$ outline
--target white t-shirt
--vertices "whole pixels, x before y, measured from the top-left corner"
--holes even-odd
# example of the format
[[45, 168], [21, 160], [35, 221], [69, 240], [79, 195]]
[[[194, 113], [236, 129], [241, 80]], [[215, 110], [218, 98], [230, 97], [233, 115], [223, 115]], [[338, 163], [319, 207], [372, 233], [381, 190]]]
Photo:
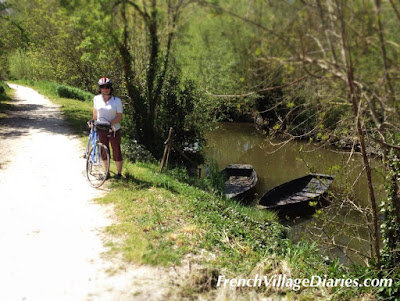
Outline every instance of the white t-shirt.
[[[106, 121], [110, 122], [116, 117], [117, 113], [121, 113], [123, 112], [123, 108], [122, 104], [121, 99], [113, 96], [109, 99], [107, 103], [105, 102], [102, 94], [95, 96], [93, 101], [94, 103], [94, 107], [97, 111], [97, 120], [100, 121]], [[121, 127], [120, 123], [118, 123], [113, 125], [115, 129], [115, 130], [119, 130]]]

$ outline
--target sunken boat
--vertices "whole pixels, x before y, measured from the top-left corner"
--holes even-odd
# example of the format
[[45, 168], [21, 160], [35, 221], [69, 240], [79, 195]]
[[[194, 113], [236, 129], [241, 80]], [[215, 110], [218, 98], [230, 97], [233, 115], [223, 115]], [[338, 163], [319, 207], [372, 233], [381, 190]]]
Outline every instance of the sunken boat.
[[326, 205], [327, 201], [325, 197], [327, 191], [331, 185], [334, 179], [334, 177], [330, 175], [313, 173], [290, 181], [282, 184], [270, 190], [261, 197], [259, 204], [268, 209], [278, 211], [280, 216], [288, 216], [292, 217], [309, 215], [314, 213], [316, 207], [320, 207]]
[[258, 180], [257, 175], [252, 165], [248, 164], [229, 164], [222, 172], [226, 179], [224, 187], [224, 192], [227, 198], [237, 200], [248, 201], [254, 197], [255, 187]]

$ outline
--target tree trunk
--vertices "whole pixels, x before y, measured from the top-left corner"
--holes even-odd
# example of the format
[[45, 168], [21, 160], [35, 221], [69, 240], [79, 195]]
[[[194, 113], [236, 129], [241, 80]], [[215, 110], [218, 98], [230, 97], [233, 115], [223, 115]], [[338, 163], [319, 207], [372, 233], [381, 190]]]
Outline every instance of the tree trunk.
[[128, 95], [130, 99], [130, 104], [133, 109], [133, 122], [135, 125], [135, 131], [134, 135], [140, 144], [144, 144], [145, 140], [146, 134], [143, 127], [144, 122], [145, 110], [146, 107], [145, 102], [138, 88], [133, 84], [134, 74], [132, 68], [132, 62], [133, 60], [129, 50], [128, 41], [128, 26], [126, 16], [126, 3], [123, 3], [122, 12], [121, 10], [122, 18], [124, 23], [123, 36], [123, 41], [119, 43], [118, 48], [121, 56], [123, 69], [124, 79], [124, 83], [127, 90]]
[[148, 142], [154, 141], [155, 130], [154, 129], [156, 110], [157, 104], [157, 97], [155, 94], [155, 85], [158, 69], [159, 71], [158, 55], [159, 57], [159, 39], [157, 35], [158, 34], [157, 17], [157, 5], [156, 0], [152, 0], [152, 8], [151, 12], [150, 17], [147, 22], [149, 32], [150, 46], [150, 54], [147, 75], [147, 97], [148, 101], [147, 114], [146, 131]]
[[365, 138], [362, 126], [360, 120], [359, 103], [361, 100], [357, 99], [354, 81], [353, 70], [350, 50], [347, 44], [345, 28], [344, 15], [343, 9], [344, 5], [342, 0], [340, 7], [340, 15], [341, 30], [342, 50], [343, 60], [345, 64], [347, 76], [347, 80], [350, 96], [350, 101], [352, 105], [353, 113], [356, 120], [356, 129], [361, 147], [362, 157], [367, 179], [368, 191], [370, 199], [373, 216], [373, 233], [375, 254], [377, 263], [377, 267], [379, 270], [381, 265], [380, 260], [379, 233], [376, 201], [373, 186], [371, 174], [371, 169], [365, 145]]

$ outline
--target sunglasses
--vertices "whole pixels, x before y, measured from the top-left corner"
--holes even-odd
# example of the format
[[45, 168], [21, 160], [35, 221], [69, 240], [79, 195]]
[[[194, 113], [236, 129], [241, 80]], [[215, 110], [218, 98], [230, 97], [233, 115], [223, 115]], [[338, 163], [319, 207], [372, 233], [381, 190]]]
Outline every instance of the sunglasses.
[[111, 89], [111, 86], [107, 85], [102, 85], [104, 86], [100, 86], [100, 89]]

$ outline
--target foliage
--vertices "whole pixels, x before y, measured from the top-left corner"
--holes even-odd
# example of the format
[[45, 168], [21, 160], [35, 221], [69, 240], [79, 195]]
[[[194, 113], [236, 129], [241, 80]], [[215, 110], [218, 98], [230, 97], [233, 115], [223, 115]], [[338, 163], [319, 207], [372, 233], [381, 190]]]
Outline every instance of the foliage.
[[211, 191], [216, 191], [214, 192], [218, 195], [223, 196], [224, 185], [226, 180], [224, 176], [220, 171], [220, 169], [217, 163], [217, 162], [211, 160], [206, 162], [207, 166], [206, 167], [206, 177], [204, 181]]
[[16, 79], [33, 79], [34, 77], [34, 72], [33, 67], [31, 63], [31, 59], [29, 55], [25, 52], [19, 49], [17, 50], [16, 50], [14, 54], [10, 55], [9, 60], [9, 69], [10, 77]]
[[[28, 73], [30, 79], [44, 79], [62, 82], [91, 91], [99, 76], [114, 75], [107, 72], [110, 66], [115, 70], [115, 57], [112, 50], [107, 52], [103, 50], [112, 48], [108, 38], [103, 35], [101, 29], [106, 29], [109, 25], [106, 18], [99, 19], [98, 11], [105, 7], [101, 1], [74, 1], [65, 7], [57, 0], [46, 1], [40, 0], [6, 0], [11, 9], [0, 21], [6, 30], [0, 36], [0, 41], [3, 41], [5, 51], [0, 58], [0, 62], [12, 69], [24, 67], [30, 72], [11, 74], [15, 78], [26, 78]], [[25, 58], [26, 65], [19, 64]]]
[[7, 92], [5, 91], [10, 89], [8, 85], [2, 81], [0, 79], [0, 94], [4, 94], [3, 95]]
[[57, 88], [57, 94], [61, 97], [75, 99], [84, 101], [88, 101], [93, 100], [94, 95], [90, 93], [83, 91], [80, 89], [69, 86], [63, 85], [59, 85]]
[[[203, 163], [203, 159], [199, 152], [198, 146], [204, 143], [203, 139], [202, 126], [203, 118], [196, 111], [196, 104], [202, 100], [193, 82], [181, 82], [180, 77], [180, 72], [176, 68], [170, 71], [167, 78], [161, 95], [160, 108], [156, 118], [156, 131], [160, 136], [159, 140], [160, 150], [163, 150], [163, 143], [168, 136], [169, 130], [172, 127], [174, 131], [173, 139], [178, 148], [184, 151], [185, 149], [192, 150], [184, 153], [199, 165]], [[189, 163], [177, 156], [171, 159], [185, 165]]]
[[[174, 131], [173, 141], [180, 150], [190, 149], [194, 149], [194, 146], [203, 142], [202, 133], [203, 125], [202, 123], [203, 119], [200, 115], [196, 114], [199, 96], [192, 82], [181, 83], [178, 76], [174, 72], [170, 72], [167, 76], [166, 82], [160, 97], [160, 102], [156, 116], [153, 137], [144, 147], [151, 151], [152, 156], [156, 158], [161, 158], [164, 148], [164, 141], [168, 138], [169, 129], [172, 127]], [[141, 145], [138, 135], [139, 130], [136, 128], [141, 125], [134, 121], [136, 116], [132, 107], [128, 104], [125, 110], [127, 120], [126, 125], [129, 129], [129, 139], [136, 140]], [[198, 151], [194, 152], [185, 152], [186, 155], [199, 164], [204, 160]], [[185, 165], [189, 163], [177, 154], [170, 159], [173, 164], [179, 163]]]
[[[223, 95], [239, 95], [258, 83], [253, 81], [249, 71], [254, 58], [252, 54], [257, 45], [255, 35], [257, 30], [230, 16], [205, 9], [191, 13], [191, 22], [186, 22], [180, 40], [175, 46], [178, 58], [181, 63], [183, 77], [200, 83], [203, 94], [201, 105], [203, 114], [211, 120], [249, 120], [250, 110], [253, 104], [254, 98], [227, 97]], [[245, 8], [246, 4], [239, 0], [234, 6]]]
[[12, 99], [11, 98], [9, 94], [10, 90], [9, 86], [7, 84], [0, 80], [0, 119], [6, 117], [6, 110], [9, 109], [9, 104], [6, 102]]
[[[321, 24], [323, 14], [334, 13], [335, 5], [329, 1], [318, 10], [315, 6], [292, 1], [285, 3], [235, 1], [202, 2], [202, 9], [190, 5], [184, 8], [175, 7], [169, 12], [164, 4], [158, 2], [155, 12], [158, 18], [153, 25], [168, 24], [169, 13], [179, 10], [179, 18], [174, 28], [170, 22], [164, 33], [157, 33], [158, 56], [151, 59], [152, 35], [141, 15], [145, 8], [141, 3], [136, 10], [125, 1], [116, 8], [111, 1], [76, 1], [10, 0], [6, 3], [11, 7], [13, 13], [0, 19], [5, 30], [1, 34], [0, 40], [6, 51], [2, 54], [4, 67], [14, 78], [50, 79], [93, 91], [97, 77], [106, 75], [114, 79], [117, 90], [122, 96], [129, 95], [127, 99], [132, 117], [132, 130], [139, 141], [146, 140], [146, 133], [142, 132], [148, 123], [144, 116], [150, 107], [146, 103], [151, 95], [157, 105], [161, 104], [159, 90], [166, 82], [167, 69], [179, 66], [182, 71], [178, 76], [181, 85], [188, 84], [203, 93], [197, 104], [197, 115], [204, 115], [203, 120], [248, 120], [256, 115], [262, 117], [262, 125], [268, 130], [279, 127], [278, 133], [286, 131], [293, 136], [311, 132], [314, 137], [336, 136], [342, 139], [342, 129], [348, 127], [348, 123], [336, 125], [334, 121], [346, 116], [346, 112], [338, 109], [334, 118], [328, 101], [347, 98], [343, 84], [336, 74], [330, 75], [329, 70], [307, 63], [309, 58], [326, 59], [340, 51], [337, 38], [332, 41], [334, 48], [330, 48]], [[367, 3], [363, 4], [355, 2], [347, 13], [355, 15], [355, 24], [362, 34], [349, 33], [357, 77], [367, 84], [375, 82], [374, 75], [380, 72], [380, 52], [376, 47], [368, 47], [369, 39], [376, 40], [373, 7]], [[284, 86], [305, 74], [296, 66], [301, 59], [301, 53], [293, 50], [302, 48], [305, 55], [313, 54], [303, 58], [305, 69], [319, 77], [311, 78], [304, 84], [300, 83], [267, 91], [266, 88]], [[398, 31], [392, 9], [385, 4], [383, 11], [388, 39], [395, 39]], [[121, 61], [122, 55], [120, 46], [126, 45], [131, 57], [130, 81], [126, 83], [124, 77], [127, 71]], [[396, 48], [389, 47], [387, 54], [396, 57]], [[169, 49], [167, 44], [170, 34], [175, 42]], [[158, 127], [156, 136], [165, 136], [165, 127], [160, 133]], [[357, 19], [364, 13], [367, 17], [367, 22]], [[340, 24], [334, 23], [332, 31], [338, 30]], [[163, 109], [154, 111], [154, 122], [156, 117]], [[163, 66], [164, 59], [169, 59], [168, 66]], [[318, 51], [324, 45], [327, 52]], [[134, 92], [129, 92], [129, 84], [133, 87]], [[223, 96], [231, 94], [238, 97]], [[124, 32], [126, 25], [130, 29]]]
[[390, 269], [397, 266], [400, 262], [400, 225], [397, 219], [398, 212], [393, 204], [397, 201], [399, 191], [398, 182], [398, 178], [400, 174], [400, 162], [398, 154], [391, 152], [389, 159], [392, 167], [388, 172], [386, 176], [387, 180], [385, 185], [388, 197], [381, 205], [381, 212], [385, 217], [380, 226], [383, 239], [383, 247], [382, 252], [383, 264], [385, 268]]
[[54, 82], [42, 80], [38, 81], [31, 81], [20, 81], [21, 83], [33, 86], [41, 91], [45, 92], [47, 94], [64, 98], [68, 98], [73, 99], [84, 101], [89, 101], [93, 100], [94, 95], [93, 94], [71, 86], [59, 84]]
[[380, 297], [384, 300], [398, 300], [398, 299], [400, 295], [400, 270], [398, 269], [391, 269], [386, 272], [380, 274], [382, 280], [383, 279], [392, 279], [394, 283], [391, 287], [382, 287], [378, 289], [378, 293]]
[[144, 146], [139, 144], [136, 140], [130, 139], [124, 139], [122, 145], [123, 157], [132, 162], [152, 162], [154, 163], [156, 161], [152, 155]]

